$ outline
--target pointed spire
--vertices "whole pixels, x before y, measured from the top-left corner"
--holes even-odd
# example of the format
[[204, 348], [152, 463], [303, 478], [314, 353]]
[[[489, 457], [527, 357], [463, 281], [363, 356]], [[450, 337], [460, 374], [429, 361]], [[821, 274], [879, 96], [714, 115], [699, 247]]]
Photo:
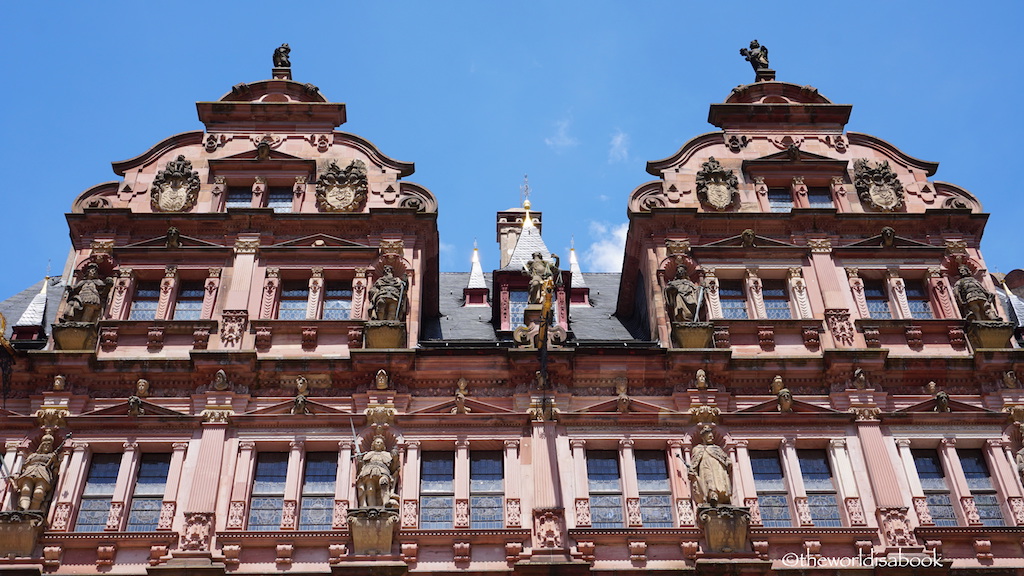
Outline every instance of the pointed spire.
[[572, 275], [571, 284], [572, 288], [582, 288], [586, 286], [574, 247], [574, 246], [570, 248], [570, 270]]
[[472, 256], [472, 264], [470, 276], [467, 288], [472, 289], [477, 289], [481, 288], [486, 289], [486, 285], [479, 257], [479, 252], [474, 239], [474, 248]]
[[40, 292], [35, 295], [30, 303], [14, 326], [17, 327], [42, 327], [44, 323], [47, 298], [47, 288], [50, 280], [44, 276]]

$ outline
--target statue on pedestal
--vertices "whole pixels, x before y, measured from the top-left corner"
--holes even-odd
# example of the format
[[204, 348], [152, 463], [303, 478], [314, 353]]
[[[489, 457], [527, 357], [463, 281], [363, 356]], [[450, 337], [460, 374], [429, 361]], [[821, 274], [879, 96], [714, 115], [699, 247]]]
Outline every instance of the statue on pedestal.
[[750, 42], [749, 49], [745, 48], [741, 48], [739, 52], [752, 66], [755, 71], [769, 68], [768, 49], [763, 46], [762, 47], [756, 39]]
[[695, 485], [695, 494], [697, 501], [715, 507], [721, 504], [730, 504], [732, 488], [732, 461], [723, 448], [715, 444], [713, 427], [704, 426], [700, 432], [703, 443], [693, 449], [691, 462], [688, 472]]
[[394, 271], [392, 265], [384, 265], [383, 270], [383, 275], [374, 282], [369, 291], [369, 298], [371, 307], [370, 314], [371, 320], [401, 321], [404, 317], [406, 302], [406, 294], [408, 283], [405, 279], [400, 279], [394, 276]]
[[995, 311], [994, 302], [994, 295], [986, 289], [982, 283], [973, 276], [967, 266], [962, 265], [958, 269], [960, 279], [953, 284], [953, 292], [957, 303], [963, 316], [966, 320], [985, 321], [997, 321], [1002, 320]]
[[533, 252], [531, 260], [524, 264], [522, 272], [525, 276], [530, 276], [530, 282], [528, 292], [528, 304], [543, 304], [543, 291], [545, 282], [550, 279], [557, 283], [560, 272], [559, 268], [560, 260], [558, 256], [554, 254], [551, 255], [554, 261], [550, 261], [544, 260], [541, 252]]
[[273, 54], [273, 64], [275, 68], [286, 68], [290, 67], [290, 48], [288, 44], [284, 42], [280, 47], [276, 48]]
[[397, 483], [399, 467], [399, 461], [397, 450], [387, 451], [383, 435], [376, 435], [372, 441], [370, 450], [362, 454], [356, 461], [357, 476], [356, 481], [357, 502], [360, 508], [398, 508], [398, 496], [395, 490]]
[[699, 287], [687, 277], [687, 268], [681, 265], [676, 267], [675, 278], [666, 285], [664, 292], [667, 307], [671, 322], [691, 322], [696, 321], [699, 293]]
[[40, 511], [44, 502], [52, 489], [57, 461], [57, 454], [54, 450], [54, 437], [50, 432], [46, 432], [42, 437], [34, 453], [30, 454], [26, 459], [14, 481], [18, 496], [18, 509], [24, 511]]
[[100, 278], [99, 266], [95, 263], [89, 263], [85, 268], [85, 277], [72, 284], [68, 289], [67, 305], [60, 320], [61, 323], [76, 322], [94, 323], [98, 321], [104, 305], [110, 287], [113, 283], [113, 278]]

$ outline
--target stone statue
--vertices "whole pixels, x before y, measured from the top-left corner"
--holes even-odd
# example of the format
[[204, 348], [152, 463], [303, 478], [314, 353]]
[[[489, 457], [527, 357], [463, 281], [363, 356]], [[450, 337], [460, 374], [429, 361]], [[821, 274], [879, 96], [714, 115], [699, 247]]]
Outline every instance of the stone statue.
[[85, 268], [85, 277], [72, 284], [68, 289], [67, 305], [61, 318], [60, 322], [79, 322], [94, 323], [99, 320], [110, 287], [114, 283], [112, 278], [100, 278], [99, 267], [96, 263], [89, 263]]
[[776, 375], [773, 379], [771, 386], [771, 393], [777, 395], [782, 391], [785, 387], [783, 379], [781, 375]]
[[407, 280], [395, 277], [393, 267], [386, 264], [383, 268], [383, 275], [374, 282], [369, 291], [369, 297], [371, 308], [370, 312], [371, 320], [403, 320], [406, 306], [406, 293], [408, 284]]
[[213, 384], [214, 389], [220, 391], [226, 390], [229, 386], [226, 373], [223, 369], [217, 371], [214, 377]]
[[165, 246], [168, 248], [181, 248], [180, 235], [179, 230], [175, 227], [170, 227], [166, 234], [166, 239]]
[[560, 272], [559, 268], [560, 260], [556, 254], [551, 254], [553, 262], [544, 260], [541, 252], [533, 252], [531, 260], [524, 264], [522, 272], [525, 275], [530, 276], [528, 304], [541, 304], [543, 301], [543, 290], [545, 281], [551, 279], [557, 283]]
[[132, 395], [127, 399], [128, 411], [128, 415], [135, 417], [146, 414], [142, 404], [142, 399], [136, 395]]
[[290, 53], [290, 48], [288, 44], [284, 43], [280, 47], [276, 48], [273, 54], [273, 64], [275, 68], [290, 68], [290, 61], [289, 57]]
[[784, 388], [777, 393], [778, 407], [780, 412], [793, 412], [793, 397], [791, 392], [788, 388]]
[[54, 450], [54, 437], [50, 432], [46, 432], [42, 437], [35, 452], [28, 456], [23, 464], [20, 472], [14, 480], [19, 496], [18, 506], [21, 511], [40, 510], [53, 485], [57, 460], [57, 454]]
[[628, 382], [623, 378], [616, 382], [615, 387], [617, 395], [617, 411], [624, 414], [629, 412], [632, 400], [628, 395]]
[[387, 390], [390, 386], [390, 379], [387, 372], [383, 369], [379, 369], [375, 376], [374, 382], [376, 390]]
[[667, 308], [672, 322], [692, 322], [697, 320], [696, 316], [697, 312], [699, 292], [698, 286], [687, 277], [687, 268], [681, 265], [676, 268], [675, 278], [666, 285], [664, 292]]
[[1019, 387], [1020, 383], [1016, 376], [1015, 372], [1012, 370], [1007, 370], [1003, 375], [1002, 379], [1004, 387], [1007, 388], [1014, 389]]
[[714, 430], [709, 426], [704, 426], [700, 432], [703, 443], [693, 448], [691, 464], [688, 469], [688, 474], [693, 481], [696, 488], [695, 495], [698, 501], [715, 507], [721, 504], [730, 504], [732, 487], [731, 475], [732, 471], [732, 462], [725, 450], [714, 442]]
[[853, 375], [853, 387], [859, 390], [863, 390], [867, 388], [867, 379], [865, 371], [861, 368], [855, 368]]
[[701, 390], [706, 390], [708, 387], [708, 383], [706, 373], [703, 369], [697, 369], [695, 377], [695, 385], [696, 389]]
[[939, 412], [946, 413], [951, 411], [949, 404], [950, 398], [948, 393], [944, 391], [940, 391], [935, 394], [936, 404], [934, 410], [935, 412]]
[[881, 233], [881, 248], [890, 248], [894, 246], [895, 242], [895, 232], [893, 228], [887, 226], [882, 228]]
[[295, 380], [296, 385], [296, 389], [297, 395], [301, 395], [304, 396], [308, 395], [309, 390], [308, 381], [304, 376], [300, 375]]
[[54, 378], [53, 385], [53, 390], [57, 392], [61, 392], [65, 390], [66, 386], [66, 380], [65, 376], [57, 374]]
[[986, 289], [982, 283], [973, 276], [967, 266], [961, 265], [958, 269], [960, 277], [953, 286], [953, 292], [963, 317], [968, 320], [981, 321], [997, 321], [1002, 320], [995, 311], [994, 300], [994, 295]]
[[739, 52], [752, 66], [755, 71], [769, 69], [768, 49], [763, 46], [762, 47], [756, 39], [750, 42], [749, 49], [741, 48]]
[[149, 396], [150, 383], [145, 379], [141, 378], [137, 380], [136, 386], [136, 390], [135, 395], [141, 398], [145, 398]]
[[466, 398], [468, 394], [468, 382], [465, 378], [461, 378], [457, 381], [457, 385], [455, 395], [455, 405], [451, 410], [451, 414], [469, 414], [472, 410], [466, 404]]
[[356, 461], [357, 474], [356, 485], [358, 506], [362, 508], [371, 507], [379, 507], [398, 508], [398, 497], [395, 491], [398, 477], [399, 461], [397, 450], [387, 452], [384, 437], [378, 434], [373, 438], [370, 450], [360, 455]]

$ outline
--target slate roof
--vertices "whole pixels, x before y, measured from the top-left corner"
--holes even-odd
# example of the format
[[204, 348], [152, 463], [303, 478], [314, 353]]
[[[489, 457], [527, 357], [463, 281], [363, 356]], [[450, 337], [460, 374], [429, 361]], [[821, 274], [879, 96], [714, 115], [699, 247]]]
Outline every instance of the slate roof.
[[534, 226], [524, 226], [513, 252], [506, 266], [501, 269], [506, 270], [521, 270], [527, 262], [531, 260], [533, 253], [540, 252], [544, 260], [551, 260], [551, 253], [548, 249], [543, 239], [539, 230]]
[[[46, 295], [45, 306], [40, 312], [41, 302], [35, 299], [40, 293], [45, 279], [38, 282], [9, 298], [0, 302], [0, 311], [8, 321], [4, 336], [9, 339], [12, 333], [13, 326], [20, 321], [27, 310], [34, 308], [29, 314], [42, 312], [40, 315], [46, 334], [50, 334], [50, 325], [56, 321], [56, 312], [64, 292], [64, 286], [59, 277], [50, 278]], [[36, 300], [36, 304], [33, 308], [33, 300]]]

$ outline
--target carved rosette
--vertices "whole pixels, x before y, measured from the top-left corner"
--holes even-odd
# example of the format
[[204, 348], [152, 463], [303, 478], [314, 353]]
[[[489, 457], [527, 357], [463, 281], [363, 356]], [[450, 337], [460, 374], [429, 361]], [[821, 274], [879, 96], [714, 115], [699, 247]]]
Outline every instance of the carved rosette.
[[587, 527], [591, 526], [592, 520], [589, 499], [587, 498], [577, 498], [575, 502], [575, 511], [576, 527]]
[[854, 161], [854, 181], [855, 187], [862, 202], [877, 210], [892, 211], [903, 205], [904, 199], [904, 188], [887, 161], [873, 163], [864, 158]]
[[360, 211], [364, 206], [367, 196], [368, 187], [366, 165], [360, 160], [353, 160], [345, 169], [341, 169], [336, 162], [331, 162], [325, 171], [321, 173], [316, 186], [316, 199], [319, 210], [327, 212], [351, 212]]
[[193, 512], [185, 514], [185, 526], [184, 531], [181, 537], [181, 549], [191, 551], [204, 551], [209, 550], [211, 537], [213, 532], [213, 527], [214, 513], [210, 512]]
[[150, 188], [152, 211], [157, 212], [183, 212], [191, 210], [195, 204], [200, 186], [199, 173], [192, 170], [192, 165], [190, 161], [186, 160], [184, 155], [179, 155], [176, 160], [169, 161], [163, 170], [158, 172]]
[[720, 211], [724, 210], [733, 204], [738, 195], [738, 180], [733, 170], [726, 170], [714, 157], [710, 157], [708, 161], [702, 164], [701, 169], [696, 176], [696, 187], [698, 196], [702, 202]]

